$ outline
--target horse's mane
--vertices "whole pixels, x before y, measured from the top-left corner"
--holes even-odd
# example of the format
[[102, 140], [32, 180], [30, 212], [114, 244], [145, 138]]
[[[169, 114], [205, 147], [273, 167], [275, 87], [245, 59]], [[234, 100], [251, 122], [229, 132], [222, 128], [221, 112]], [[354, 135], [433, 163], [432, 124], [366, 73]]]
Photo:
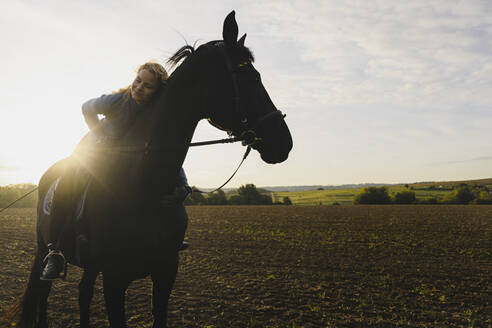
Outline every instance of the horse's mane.
[[176, 51], [166, 62], [171, 69], [176, 67], [179, 63], [182, 60], [187, 58], [191, 55], [195, 53], [195, 49], [194, 46], [189, 45], [185, 45]]
[[[170, 69], [176, 68], [182, 60], [184, 60], [193, 55], [199, 49], [195, 49], [195, 46], [185, 45], [176, 51], [166, 62]], [[254, 56], [251, 50], [245, 46], [236, 48], [237, 55], [241, 60], [245, 61], [254, 62]], [[197, 48], [206, 47], [223, 46], [225, 42], [221, 41], [211, 41], [204, 44]]]

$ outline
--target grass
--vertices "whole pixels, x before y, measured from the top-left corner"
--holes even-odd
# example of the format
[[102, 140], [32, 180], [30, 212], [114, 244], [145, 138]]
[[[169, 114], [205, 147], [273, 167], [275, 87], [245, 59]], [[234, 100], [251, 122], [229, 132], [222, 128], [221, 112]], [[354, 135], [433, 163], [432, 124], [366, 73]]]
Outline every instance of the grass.
[[289, 197], [294, 205], [330, 205], [336, 202], [343, 205], [348, 204], [352, 204], [353, 199], [355, 195], [361, 191], [361, 189], [346, 189], [342, 190], [317, 190], [294, 192], [272, 192], [272, 199], [274, 202], [278, 201], [282, 201], [283, 197]]
[[[342, 205], [348, 205], [352, 204], [355, 195], [361, 192], [363, 188], [356, 188], [352, 189], [320, 190], [314, 190], [295, 192], [271, 192], [273, 202], [279, 201], [282, 202], [283, 197], [289, 197], [294, 205], [331, 205], [336, 202]], [[417, 198], [435, 197], [441, 200], [447, 194], [451, 192], [451, 190], [429, 190], [424, 187], [414, 187], [413, 191], [415, 192]], [[405, 186], [390, 186], [388, 187], [390, 195], [393, 195], [402, 190], [406, 190]]]

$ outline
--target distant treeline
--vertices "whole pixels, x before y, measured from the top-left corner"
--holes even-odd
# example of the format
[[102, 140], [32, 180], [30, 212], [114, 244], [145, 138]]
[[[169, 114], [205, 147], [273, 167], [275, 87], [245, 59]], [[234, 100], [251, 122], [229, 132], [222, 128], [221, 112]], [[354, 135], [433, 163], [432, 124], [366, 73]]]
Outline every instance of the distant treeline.
[[[266, 191], [257, 189], [254, 184], [246, 184], [237, 189], [237, 193], [228, 196], [222, 190], [209, 194], [202, 194], [198, 192], [194, 192], [185, 200], [185, 205], [274, 205], [278, 204], [285, 205], [293, 205], [289, 197], [283, 197], [282, 202], [273, 202], [270, 193]], [[37, 186], [33, 184], [19, 184], [0, 187], [0, 208], [3, 208], [32, 190]], [[37, 206], [37, 192], [34, 192], [16, 203], [11, 207], [19, 207], [32, 208]]]
[[447, 194], [442, 198], [433, 197], [417, 198], [415, 192], [411, 189], [412, 188], [400, 191], [393, 195], [390, 195], [387, 187], [374, 187], [364, 188], [359, 194], [355, 195], [353, 203], [356, 204], [492, 204], [492, 195], [489, 189], [485, 186], [470, 186], [466, 184], [460, 184], [460, 185], [453, 187], [451, 192]]
[[278, 205], [293, 205], [289, 197], [284, 197], [282, 202], [273, 202], [270, 193], [261, 193], [254, 184], [246, 184], [238, 188], [237, 193], [228, 197], [222, 190], [209, 194], [204, 194], [197, 192], [193, 192], [185, 201], [185, 205]]
[[[353, 202], [355, 204], [492, 204], [492, 192], [487, 186], [479, 185], [474, 185], [460, 184], [453, 187], [452, 191], [441, 197], [435, 196], [420, 198], [416, 197], [415, 191], [410, 187], [391, 195], [387, 186], [364, 188], [360, 193], [355, 195]], [[185, 201], [185, 205], [292, 205], [292, 200], [288, 197], [283, 197], [281, 202], [277, 201], [273, 203], [271, 195], [268, 191], [261, 189], [257, 189], [254, 184], [246, 184], [238, 188], [236, 192], [228, 194], [221, 190], [210, 194], [204, 194], [197, 192], [193, 192]], [[3, 208], [26, 194], [37, 187], [33, 184], [16, 184], [18, 185], [0, 186], [0, 208]], [[17, 207], [34, 208], [37, 204], [37, 191], [33, 193], [15, 203], [12, 207]], [[432, 186], [425, 189], [435, 190]]]
[[[0, 208], [4, 208], [11, 203], [36, 188], [37, 186], [33, 184], [15, 184], [17, 185], [0, 186]], [[23, 208], [36, 207], [38, 195], [36, 191], [15, 203], [12, 207]]]

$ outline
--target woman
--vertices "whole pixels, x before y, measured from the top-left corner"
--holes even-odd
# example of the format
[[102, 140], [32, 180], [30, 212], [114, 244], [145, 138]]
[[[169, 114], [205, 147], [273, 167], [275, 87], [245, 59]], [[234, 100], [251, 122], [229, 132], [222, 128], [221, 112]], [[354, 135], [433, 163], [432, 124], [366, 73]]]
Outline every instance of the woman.
[[[162, 65], [152, 62], [147, 62], [139, 67], [136, 77], [131, 85], [112, 94], [89, 100], [82, 105], [82, 111], [87, 125], [98, 140], [115, 140], [123, 136], [135, 119], [138, 112], [145, 109], [159, 90], [165, 87], [168, 76], [166, 71]], [[52, 220], [50, 226], [50, 238], [48, 245], [49, 253], [44, 261], [45, 265], [40, 278], [46, 281], [64, 277], [65, 259], [60, 249], [60, 242], [64, 225], [71, 220], [73, 205], [72, 195], [73, 187], [73, 177], [76, 168], [71, 165], [67, 165], [58, 183], [55, 193], [52, 206]], [[183, 201], [191, 191], [182, 168], [178, 178], [176, 191], [173, 196], [175, 201]], [[104, 115], [104, 119], [99, 120], [98, 115]], [[169, 203], [169, 198], [163, 201]]]
[[[165, 87], [166, 81], [168, 76], [166, 71], [160, 64], [151, 62], [141, 65], [137, 71], [137, 75], [131, 85], [111, 95], [105, 95], [85, 102], [82, 106], [82, 111], [86, 122], [91, 130], [96, 136], [106, 138], [117, 138], [122, 136], [133, 121], [137, 113], [145, 108], [145, 105], [148, 104], [159, 89]], [[105, 118], [102, 122], [98, 118], [98, 114], [104, 114]]]

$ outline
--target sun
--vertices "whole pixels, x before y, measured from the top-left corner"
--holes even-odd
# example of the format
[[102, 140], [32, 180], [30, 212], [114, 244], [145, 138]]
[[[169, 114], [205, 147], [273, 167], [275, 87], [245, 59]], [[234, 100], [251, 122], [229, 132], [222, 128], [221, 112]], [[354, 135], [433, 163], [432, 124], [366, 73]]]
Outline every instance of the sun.
[[[65, 124], [58, 124], [54, 125], [50, 115], [45, 119], [41, 119], [34, 121], [30, 121], [26, 123], [19, 120], [9, 126], [3, 127], [1, 136], [4, 140], [7, 139], [5, 135], [14, 137], [8, 138], [8, 142], [2, 143], [3, 148], [0, 157], [0, 185], [16, 184], [21, 183], [32, 183], [37, 184], [43, 173], [52, 165], [56, 162], [71, 155], [77, 144], [82, 137], [89, 130], [84, 125], [83, 118], [79, 116], [79, 123], [76, 118], [65, 120]], [[73, 117], [79, 114], [78, 111], [72, 113]]]

